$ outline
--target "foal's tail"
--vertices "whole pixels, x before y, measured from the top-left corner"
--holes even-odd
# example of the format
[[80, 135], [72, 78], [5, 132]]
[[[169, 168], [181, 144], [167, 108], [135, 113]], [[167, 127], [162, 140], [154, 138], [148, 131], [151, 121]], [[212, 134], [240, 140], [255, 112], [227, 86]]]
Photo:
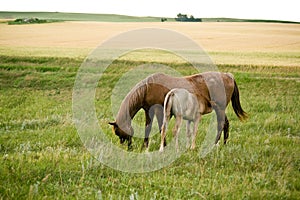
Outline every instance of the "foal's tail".
[[240, 103], [239, 90], [235, 80], [234, 81], [234, 90], [231, 98], [232, 106], [234, 110], [235, 113], [241, 121], [246, 120], [248, 117], [247, 113], [243, 110]]
[[164, 105], [164, 121], [169, 120], [171, 116], [171, 112], [173, 101], [174, 94], [173, 92], [169, 92], [165, 98]]

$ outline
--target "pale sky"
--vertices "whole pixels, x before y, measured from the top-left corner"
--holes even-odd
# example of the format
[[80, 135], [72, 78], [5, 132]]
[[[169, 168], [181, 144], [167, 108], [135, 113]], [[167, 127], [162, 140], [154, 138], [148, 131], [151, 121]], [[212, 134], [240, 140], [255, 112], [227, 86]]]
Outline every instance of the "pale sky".
[[235, 18], [258, 19], [287, 20], [300, 22], [300, 13], [298, 0], [209, 0], [205, 1], [199, 0], [104, 0], [54, 0], [0, 0], [0, 11], [39, 11], [62, 12], [96, 13], [105, 14], [118, 14], [136, 16], [147, 16], [170, 17], [175, 17], [179, 13], [191, 15], [195, 17], [220, 17]]

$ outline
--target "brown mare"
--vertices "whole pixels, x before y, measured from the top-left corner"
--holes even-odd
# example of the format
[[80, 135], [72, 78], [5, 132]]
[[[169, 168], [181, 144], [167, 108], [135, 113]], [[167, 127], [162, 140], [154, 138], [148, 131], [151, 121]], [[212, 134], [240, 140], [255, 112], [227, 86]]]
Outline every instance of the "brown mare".
[[225, 109], [230, 101], [231, 100], [234, 111], [240, 120], [247, 118], [247, 114], [242, 108], [240, 103], [239, 92], [237, 85], [232, 74], [228, 73], [210, 72], [203, 73], [182, 77], [174, 77], [161, 73], [157, 73], [149, 76], [145, 79], [139, 82], [127, 95], [121, 104], [115, 122], [110, 122], [116, 135], [120, 137], [120, 144], [127, 140], [128, 142], [128, 149], [131, 149], [132, 138], [134, 131], [131, 125], [131, 122], [137, 112], [142, 108], [145, 112], [146, 121], [145, 126], [145, 131], [144, 146], [148, 149], [149, 135], [151, 130], [154, 114], [157, 118], [160, 131], [163, 123], [163, 105], [166, 94], [173, 88], [183, 88], [196, 95], [201, 109], [200, 112], [202, 116], [215, 110], [217, 117], [218, 124], [217, 135], [215, 143], [219, 141], [223, 129], [224, 133], [224, 143], [226, 144], [229, 134], [229, 122], [225, 113]]

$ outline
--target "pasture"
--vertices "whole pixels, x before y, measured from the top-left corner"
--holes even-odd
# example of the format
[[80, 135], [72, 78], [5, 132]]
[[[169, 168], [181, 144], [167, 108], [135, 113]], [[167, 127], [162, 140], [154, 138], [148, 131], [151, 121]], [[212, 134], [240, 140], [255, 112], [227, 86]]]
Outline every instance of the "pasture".
[[[300, 193], [300, 100], [300, 26], [296, 24], [236, 23], [126, 23], [66, 22], [62, 23], [12, 26], [0, 23], [0, 199], [262, 199], [299, 199]], [[216, 63], [220, 71], [233, 73], [239, 86], [242, 107], [250, 116], [246, 122], [240, 122], [229, 105], [227, 113], [230, 123], [229, 141], [227, 145], [221, 145], [203, 158], [199, 158], [199, 151], [212, 114], [204, 116], [199, 125], [196, 149], [187, 151], [170, 165], [157, 171], [139, 174], [134, 174], [117, 171], [102, 164], [87, 151], [82, 143], [72, 120], [72, 93], [77, 71], [87, 54], [100, 43], [112, 36], [125, 31], [145, 27], [153, 27], [166, 28], [180, 32], [190, 37], [202, 46]], [[158, 51], [136, 51], [115, 61], [104, 73], [102, 81], [98, 86], [95, 98], [95, 105], [99, 122], [113, 143], [121, 148], [126, 149], [126, 145], [120, 145], [118, 137], [111, 135], [111, 127], [106, 123], [113, 120], [110, 97], [117, 82], [126, 71], [143, 64], [160, 63], [170, 66], [184, 75], [188, 75], [194, 72], [188, 65]], [[160, 135], [154, 130], [151, 135], [150, 151], [159, 151]], [[142, 138], [133, 138], [133, 152], [138, 152], [143, 142]], [[145, 124], [142, 112], [136, 119], [137, 123]]]

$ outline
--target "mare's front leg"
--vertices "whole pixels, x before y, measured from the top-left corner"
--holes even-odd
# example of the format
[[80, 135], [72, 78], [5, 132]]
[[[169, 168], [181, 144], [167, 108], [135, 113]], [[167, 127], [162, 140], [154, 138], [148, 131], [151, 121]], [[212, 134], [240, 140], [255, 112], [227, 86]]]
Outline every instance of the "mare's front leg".
[[129, 136], [128, 139], [128, 151], [132, 151], [132, 136]]
[[154, 111], [150, 109], [150, 112], [149, 110], [145, 110], [145, 116], [146, 120], [145, 125], [145, 132], [144, 143], [142, 147], [142, 149], [145, 148], [147, 149], [149, 144], [149, 135], [151, 131], [153, 119], [154, 113]]
[[[156, 116], [159, 129], [159, 132], [162, 133], [163, 124], [164, 116], [163, 110], [163, 106], [159, 105], [157, 105], [157, 107], [155, 109], [155, 116]], [[166, 146], [166, 139], [164, 136], [163, 145]]]

